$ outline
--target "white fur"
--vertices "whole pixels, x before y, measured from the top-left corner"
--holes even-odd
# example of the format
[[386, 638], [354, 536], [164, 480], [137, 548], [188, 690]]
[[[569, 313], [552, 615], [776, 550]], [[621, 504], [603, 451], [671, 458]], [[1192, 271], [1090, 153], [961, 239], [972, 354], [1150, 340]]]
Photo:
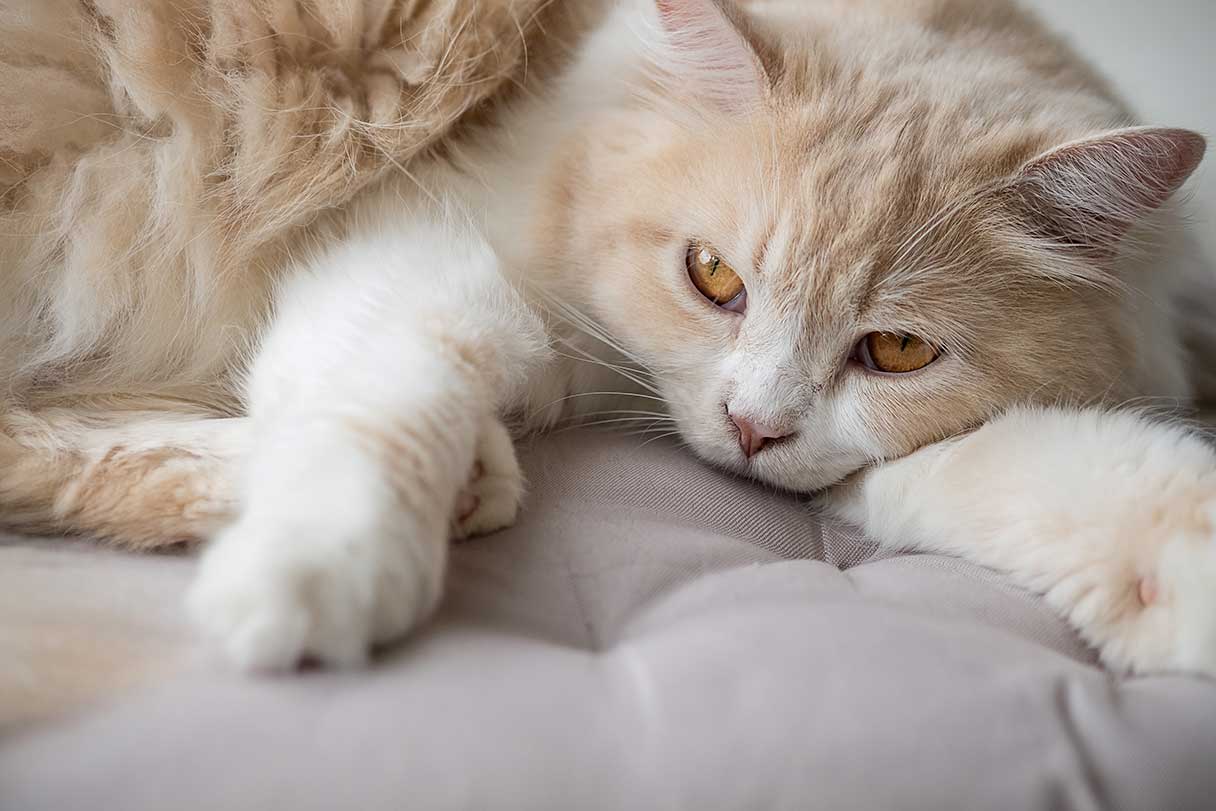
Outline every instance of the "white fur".
[[[440, 596], [452, 519], [479, 454], [486, 474], [471, 485], [480, 502], [464, 522], [463, 532], [494, 530], [513, 520], [523, 484], [497, 413], [524, 399], [531, 367], [546, 354], [539, 326], [500, 276], [494, 255], [474, 233], [417, 220], [410, 226], [373, 220], [343, 246], [298, 271], [277, 295], [278, 314], [249, 377], [248, 396], [256, 440], [244, 478], [242, 518], [218, 537], [206, 554], [189, 605], [199, 624], [222, 642], [229, 656], [243, 668], [282, 670], [309, 656], [343, 667], [362, 663], [371, 645], [398, 637], [431, 613]], [[470, 366], [459, 350], [467, 345], [485, 353], [484, 367]]]
[[[1185, 671], [1216, 674], [1216, 449], [1187, 430], [1126, 412], [1019, 409], [994, 420], [969, 436], [935, 445], [875, 469], [828, 496], [833, 509], [888, 545], [958, 555], [1007, 573], [1016, 583], [1041, 594], [1077, 627], [1112, 669], [1142, 673]], [[1140, 603], [1140, 589], [1145, 581], [1157, 596], [1147, 606]]]

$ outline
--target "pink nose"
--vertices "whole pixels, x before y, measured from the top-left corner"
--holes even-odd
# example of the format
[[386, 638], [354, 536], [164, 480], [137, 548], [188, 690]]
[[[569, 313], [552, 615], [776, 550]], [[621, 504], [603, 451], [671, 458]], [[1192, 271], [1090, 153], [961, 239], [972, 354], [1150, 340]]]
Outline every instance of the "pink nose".
[[745, 456], [749, 459], [759, 453], [770, 440], [784, 438], [788, 433], [732, 414], [731, 419], [739, 431], [739, 445]]

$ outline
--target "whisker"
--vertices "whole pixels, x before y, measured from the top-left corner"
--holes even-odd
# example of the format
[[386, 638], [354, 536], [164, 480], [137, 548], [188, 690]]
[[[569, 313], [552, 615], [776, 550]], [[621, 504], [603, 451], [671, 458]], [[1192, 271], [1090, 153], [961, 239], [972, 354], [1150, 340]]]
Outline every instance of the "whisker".
[[[537, 290], [550, 312], [560, 317], [567, 323], [612, 349], [627, 359], [637, 364], [644, 369], [644, 363], [600, 324], [593, 319], [567, 303], [560, 300], [547, 291]], [[557, 308], [555, 313], [552, 308]]]
[[618, 418], [595, 420], [588, 422], [579, 422], [566, 426], [562, 430], [568, 430], [626, 423], [643, 423], [654, 424], [648, 418], [642, 417], [625, 417], [623, 418]]
[[657, 396], [661, 392], [651, 383], [643, 379], [630, 368], [608, 362], [594, 356], [578, 347], [563, 340], [566, 345], [580, 355], [574, 356], [564, 353], [556, 353], [560, 356], [572, 360], [591, 363], [613, 371]]
[[[652, 443], [658, 441], [675, 436], [679, 436], [681, 435], [679, 431], [674, 431], [661, 434], [649, 439], [638, 447], [643, 448]], [[681, 445], [685, 447], [687, 443], [682, 442]]]
[[675, 421], [674, 417], [666, 413], [635, 410], [610, 410], [606, 411], [594, 412], [578, 415], [572, 419], [580, 419], [597, 417], [618, 416], [636, 416], [652, 418], [658, 420]]
[[603, 392], [583, 392], [571, 394], [554, 400], [544, 406], [545, 408], [570, 400], [580, 398], [597, 396], [604, 397], [627, 397], [644, 399], [661, 402], [666, 402], [665, 398], [647, 394], [628, 392], [605, 391]]

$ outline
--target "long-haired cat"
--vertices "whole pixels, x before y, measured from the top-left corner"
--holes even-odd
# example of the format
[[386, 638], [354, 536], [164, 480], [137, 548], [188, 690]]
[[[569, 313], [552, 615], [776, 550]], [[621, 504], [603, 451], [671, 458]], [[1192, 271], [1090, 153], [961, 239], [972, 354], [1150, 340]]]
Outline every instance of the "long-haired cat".
[[[318, 223], [272, 267], [206, 280], [214, 311], [148, 305], [119, 313], [104, 309], [122, 278], [62, 274], [67, 258], [33, 252], [4, 267], [40, 318], [0, 330], [12, 395], [0, 451], [4, 521], [27, 529], [89, 532], [137, 547], [207, 533], [231, 517], [207, 550], [189, 603], [195, 618], [243, 668], [288, 669], [305, 656], [347, 666], [422, 622], [439, 601], [449, 538], [509, 525], [524, 493], [511, 438], [610, 406], [659, 414], [708, 462], [791, 491], [822, 494], [825, 505], [885, 543], [966, 555], [1041, 593], [1119, 670], [1216, 672], [1216, 452], [1188, 430], [1109, 407], [1143, 395], [1188, 400], [1196, 395], [1191, 352], [1202, 331], [1180, 315], [1204, 277], [1172, 197], [1203, 159], [1204, 139], [1184, 130], [1138, 126], [1100, 79], [1025, 13], [1003, 0], [768, 0], [629, 0], [586, 4], [586, 23], [563, 32], [570, 56], [556, 72], [540, 69], [471, 128]], [[204, 296], [177, 279], [142, 280], [140, 296]], [[216, 250], [223, 234], [203, 232], [193, 250]]]

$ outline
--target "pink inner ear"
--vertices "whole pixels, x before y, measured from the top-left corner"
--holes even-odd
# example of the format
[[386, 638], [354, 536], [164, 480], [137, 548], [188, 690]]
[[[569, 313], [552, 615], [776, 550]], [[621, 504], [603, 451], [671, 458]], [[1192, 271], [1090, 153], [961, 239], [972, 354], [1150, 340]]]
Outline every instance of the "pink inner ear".
[[1043, 177], [1047, 179], [1079, 181], [1101, 184], [1120, 199], [1146, 210], [1153, 210], [1163, 205], [1194, 171], [1203, 159], [1206, 149], [1206, 139], [1194, 132], [1176, 129], [1128, 130], [1062, 147], [1038, 158], [1025, 168], [1024, 175]]
[[761, 62], [734, 18], [742, 19], [738, 11], [724, 4], [732, 0], [654, 0], [666, 39], [662, 53], [657, 56], [658, 66], [671, 81], [670, 92], [685, 94], [719, 112], [730, 114], [744, 114], [755, 109], [766, 97], [769, 85], [767, 76]]
[[1143, 128], [1123, 130], [1051, 150], [1025, 166], [1014, 187], [1026, 213], [1034, 220], [1035, 232], [1061, 244], [1095, 256], [1110, 255], [1131, 227], [1167, 202], [1197, 168], [1207, 148], [1203, 137], [1187, 130]]

